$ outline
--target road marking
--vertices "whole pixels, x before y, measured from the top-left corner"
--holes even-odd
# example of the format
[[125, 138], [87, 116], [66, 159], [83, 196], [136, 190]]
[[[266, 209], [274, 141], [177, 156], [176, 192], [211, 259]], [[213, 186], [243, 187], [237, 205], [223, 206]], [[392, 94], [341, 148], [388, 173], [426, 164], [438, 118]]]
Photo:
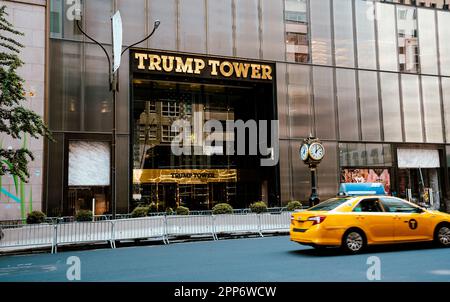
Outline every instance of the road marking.
[[450, 275], [450, 270], [434, 270], [430, 272], [431, 274], [438, 275]]

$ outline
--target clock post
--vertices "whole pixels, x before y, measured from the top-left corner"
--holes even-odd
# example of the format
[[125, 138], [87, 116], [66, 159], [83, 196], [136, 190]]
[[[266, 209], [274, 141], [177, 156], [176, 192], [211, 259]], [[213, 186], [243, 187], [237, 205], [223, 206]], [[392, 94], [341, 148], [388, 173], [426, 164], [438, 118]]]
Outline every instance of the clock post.
[[304, 139], [300, 149], [300, 157], [303, 162], [309, 167], [311, 176], [311, 194], [309, 200], [309, 207], [316, 205], [320, 200], [318, 195], [317, 184], [317, 168], [320, 163], [324, 157], [325, 153], [325, 149], [323, 145], [319, 139], [312, 136]]

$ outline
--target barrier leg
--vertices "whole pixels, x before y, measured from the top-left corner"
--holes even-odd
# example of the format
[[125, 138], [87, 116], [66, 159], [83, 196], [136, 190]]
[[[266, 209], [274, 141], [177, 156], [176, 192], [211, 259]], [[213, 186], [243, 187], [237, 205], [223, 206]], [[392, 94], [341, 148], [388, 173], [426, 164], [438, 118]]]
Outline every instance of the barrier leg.
[[262, 214], [258, 214], [258, 232], [261, 237], [264, 237], [262, 233], [262, 228], [261, 219], [261, 215], [264, 215]]

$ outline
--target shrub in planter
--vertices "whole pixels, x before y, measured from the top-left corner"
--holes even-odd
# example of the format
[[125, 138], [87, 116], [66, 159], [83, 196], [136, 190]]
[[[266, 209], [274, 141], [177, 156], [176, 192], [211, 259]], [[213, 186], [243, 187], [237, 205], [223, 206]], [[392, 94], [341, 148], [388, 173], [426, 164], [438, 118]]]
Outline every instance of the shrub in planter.
[[152, 202], [148, 207], [148, 212], [151, 213], [156, 213], [158, 211], [158, 207], [157, 204], [156, 204]]
[[256, 213], [262, 213], [267, 212], [267, 206], [265, 202], [261, 201], [257, 202], [256, 202], [250, 205], [250, 208], [251, 212]]
[[182, 206], [180, 206], [176, 208], [176, 214], [179, 215], [189, 215], [189, 208]]
[[290, 211], [294, 211], [300, 209], [304, 208], [303, 207], [301, 202], [299, 201], [290, 201], [287, 205], [287, 210]]
[[46, 216], [43, 212], [39, 211], [33, 211], [29, 213], [28, 212], [27, 218], [26, 220], [27, 224], [39, 224], [44, 222], [46, 217]]
[[233, 213], [233, 209], [231, 205], [226, 203], [220, 203], [218, 204], [217, 204], [213, 207], [212, 212], [214, 215], [223, 214], [231, 214]]
[[169, 215], [173, 215], [174, 214], [174, 210], [170, 207], [169, 206], [166, 210], [166, 214]]
[[131, 216], [134, 218], [142, 217], [146, 217], [149, 211], [149, 208], [147, 207], [138, 206], [132, 211]]
[[92, 221], [93, 217], [93, 214], [91, 210], [80, 210], [76, 213], [75, 218], [75, 220], [79, 222], [88, 221]]

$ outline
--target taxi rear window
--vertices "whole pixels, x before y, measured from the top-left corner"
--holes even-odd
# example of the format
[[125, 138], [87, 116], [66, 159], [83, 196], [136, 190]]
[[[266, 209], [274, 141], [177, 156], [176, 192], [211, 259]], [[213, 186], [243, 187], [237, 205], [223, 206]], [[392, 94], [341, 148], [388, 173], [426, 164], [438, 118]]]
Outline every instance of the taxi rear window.
[[349, 200], [349, 198], [331, 198], [315, 206], [308, 209], [308, 211], [329, 211], [334, 209], [343, 204]]

